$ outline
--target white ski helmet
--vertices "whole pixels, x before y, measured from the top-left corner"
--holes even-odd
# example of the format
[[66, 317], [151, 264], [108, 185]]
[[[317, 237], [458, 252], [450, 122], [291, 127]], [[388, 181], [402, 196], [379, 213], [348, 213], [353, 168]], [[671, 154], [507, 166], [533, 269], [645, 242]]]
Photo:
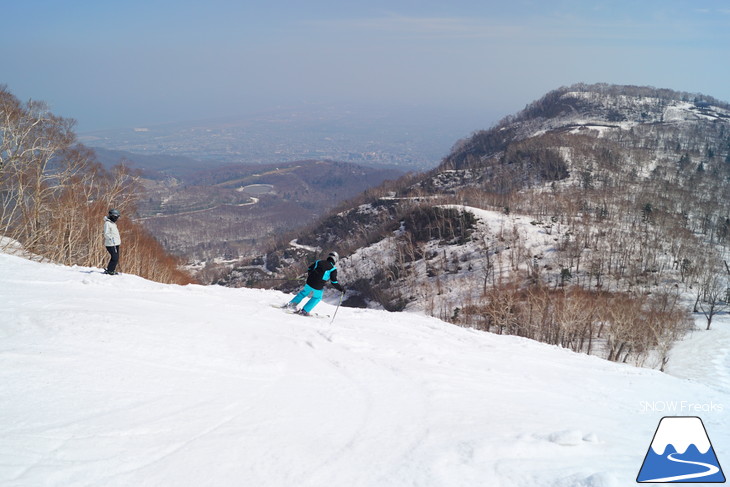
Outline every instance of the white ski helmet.
[[333, 251], [328, 254], [328, 260], [331, 260], [335, 265], [339, 260], [339, 254], [335, 251]]

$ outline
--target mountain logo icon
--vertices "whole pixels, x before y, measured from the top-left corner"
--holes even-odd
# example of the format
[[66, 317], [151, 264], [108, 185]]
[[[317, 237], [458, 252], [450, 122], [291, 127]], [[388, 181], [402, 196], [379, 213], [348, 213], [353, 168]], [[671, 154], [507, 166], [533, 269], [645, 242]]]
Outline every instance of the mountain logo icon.
[[661, 419], [636, 480], [640, 483], [663, 483], [667, 482], [688, 483], [724, 483], [726, 480], [703, 423], [699, 417], [683, 417], [669, 416]]

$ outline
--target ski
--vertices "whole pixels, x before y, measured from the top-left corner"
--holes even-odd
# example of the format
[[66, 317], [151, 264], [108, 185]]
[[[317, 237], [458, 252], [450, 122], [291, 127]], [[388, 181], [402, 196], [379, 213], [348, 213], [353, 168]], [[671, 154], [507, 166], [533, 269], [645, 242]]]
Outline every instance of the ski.
[[331, 317], [328, 315], [323, 315], [316, 313], [312, 313], [308, 316], [301, 315], [298, 310], [294, 310], [278, 305], [272, 305], [271, 306], [276, 309], [278, 309], [288, 314], [296, 315], [309, 318], [313, 318], [326, 319]]

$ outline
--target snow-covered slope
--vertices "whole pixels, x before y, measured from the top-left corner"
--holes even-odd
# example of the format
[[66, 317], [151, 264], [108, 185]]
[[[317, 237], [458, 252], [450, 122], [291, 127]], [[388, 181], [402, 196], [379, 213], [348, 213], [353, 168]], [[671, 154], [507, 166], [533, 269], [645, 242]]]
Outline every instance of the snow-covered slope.
[[[132, 275], [106, 276], [95, 269], [40, 264], [0, 253], [0, 485], [7, 486], [533, 486], [623, 486], [633, 484], [660, 418], [675, 404], [675, 415], [701, 415], [721, 464], [730, 464], [730, 385], [717, 379], [727, 372], [728, 319], [716, 320], [713, 341], [685, 341], [678, 363], [711, 362], [713, 366], [693, 368], [685, 379], [614, 363], [514, 337], [498, 336], [455, 327], [421, 315], [340, 308], [333, 325], [327, 320], [289, 315], [271, 307], [290, 298], [272, 291], [155, 284]], [[323, 302], [319, 313], [333, 313], [334, 307]]]

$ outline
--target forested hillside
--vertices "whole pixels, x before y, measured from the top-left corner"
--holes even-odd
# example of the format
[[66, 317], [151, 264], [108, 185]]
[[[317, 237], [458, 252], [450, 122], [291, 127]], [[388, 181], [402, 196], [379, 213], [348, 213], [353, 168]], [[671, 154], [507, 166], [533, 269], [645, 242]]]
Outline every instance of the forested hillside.
[[93, 152], [76, 141], [73, 120], [54, 115], [44, 103], [32, 100], [24, 103], [0, 85], [0, 238], [0, 246], [18, 242], [29, 252], [41, 258], [68, 265], [73, 264], [102, 267], [108, 259], [102, 236], [103, 218], [111, 207], [123, 213], [119, 223], [122, 240], [121, 270], [163, 282], [188, 283], [192, 278], [179, 270], [177, 260], [167, 254], [156, 240], [139, 225], [131, 221], [139, 191], [136, 177], [123, 165], [106, 170], [97, 162]]
[[222, 283], [253, 283], [265, 273], [266, 283], [299, 277], [307, 260], [317, 253], [287, 246], [292, 237], [302, 244], [324, 250], [335, 248], [348, 257], [342, 260], [342, 275], [349, 283], [349, 302], [382, 306], [391, 310], [420, 309], [453, 322], [496, 332], [522, 335], [618, 361], [632, 361], [660, 367], [672, 342], [684, 333], [690, 311], [705, 312], [708, 329], [716, 312], [726, 304], [728, 270], [726, 254], [730, 235], [730, 105], [707, 96], [646, 87], [583, 84], [557, 89], [491, 128], [458, 142], [439, 168], [421, 176], [409, 176], [366, 193], [305, 231], [283, 237], [279, 247], [257, 262], [262, 266], [256, 274], [248, 266], [220, 279]]

